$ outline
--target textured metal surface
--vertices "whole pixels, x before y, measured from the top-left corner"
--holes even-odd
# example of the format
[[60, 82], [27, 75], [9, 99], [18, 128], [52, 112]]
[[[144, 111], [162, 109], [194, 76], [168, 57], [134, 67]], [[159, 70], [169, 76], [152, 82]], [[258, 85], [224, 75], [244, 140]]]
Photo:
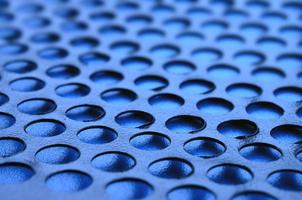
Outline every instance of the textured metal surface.
[[286, 1], [242, 0], [167, 0], [163, 1], [149, 0], [126, 1], [112, 0], [0, 0], [0, 191], [2, 200], [35, 199], [96, 199], [137, 199], [206, 200], [222, 199], [243, 200], [302, 199], [302, 87], [302, 25], [302, 2], [291, 0]]

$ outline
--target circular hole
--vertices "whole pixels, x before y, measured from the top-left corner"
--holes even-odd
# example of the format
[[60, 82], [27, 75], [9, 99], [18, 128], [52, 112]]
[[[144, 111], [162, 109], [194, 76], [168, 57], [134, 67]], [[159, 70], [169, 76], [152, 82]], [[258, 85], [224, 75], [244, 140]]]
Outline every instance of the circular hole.
[[244, 139], [255, 135], [258, 133], [258, 129], [257, 125], [253, 122], [248, 120], [242, 119], [240, 120], [231, 120], [220, 123], [217, 128], [220, 133], [228, 137], [230, 137], [238, 139]]
[[108, 55], [101, 53], [92, 52], [88, 52], [88, 53], [81, 54], [79, 57], [80, 62], [87, 66], [92, 67], [101, 67], [107, 62], [111, 59], [110, 58]]
[[89, 94], [90, 92], [90, 88], [87, 86], [82, 84], [74, 83], [68, 83], [70, 84], [66, 84], [58, 86], [55, 90], [56, 94], [62, 97], [69, 98], [77, 98], [85, 96]]
[[119, 89], [112, 89], [104, 91], [101, 95], [101, 98], [105, 101], [112, 104], [119, 105], [123, 105], [128, 104], [133, 101], [137, 99], [137, 95], [133, 92], [131, 90], [125, 89], [121, 89], [121, 88]]
[[226, 151], [226, 149], [225, 145], [221, 142], [217, 140], [210, 138], [195, 138], [185, 143], [184, 148], [185, 151], [190, 154], [201, 158], [213, 158], [218, 156], [222, 154]]
[[139, 50], [139, 45], [136, 43], [128, 41], [118, 41], [120, 42], [116, 42], [111, 45], [111, 47], [110, 47], [114, 54], [119, 56], [123, 56], [129, 54], [131, 54]]
[[3, 129], [4, 129], [11, 127], [14, 123], [15, 125], [16, 120], [14, 116], [11, 115], [6, 113], [0, 112], [0, 130]]
[[233, 8], [229, 9], [224, 13], [225, 18], [229, 21], [233, 23], [239, 23], [245, 21], [249, 16], [249, 14], [244, 11], [232, 9]]
[[261, 16], [263, 21], [267, 24], [279, 26], [279, 25], [284, 23], [285, 22], [287, 17], [283, 13], [275, 12], [267, 12], [265, 13]]
[[190, 26], [190, 21], [186, 20], [188, 19], [182, 18], [174, 18], [176, 17], [168, 19], [163, 22], [163, 26], [165, 27], [167, 31], [172, 32], [178, 32], [185, 29]]
[[218, 65], [212, 66], [208, 68], [207, 72], [214, 77], [220, 79], [228, 79], [235, 78], [240, 72], [237, 68], [229, 65], [225, 65], [222, 64]]
[[33, 71], [37, 68], [37, 66], [34, 62], [26, 60], [13, 60], [15, 61], [11, 61], [5, 64], [4, 64], [3, 68], [7, 71], [14, 73], [20, 74], [27, 73]]
[[143, 132], [145, 133], [141, 133], [134, 136], [130, 139], [130, 144], [136, 148], [141, 150], [150, 151], [154, 151], [161, 150], [167, 148], [170, 144], [171, 143], [170, 139], [166, 136], [165, 135], [153, 132]]
[[0, 92], [0, 106], [4, 105], [5, 104], [9, 101], [9, 97], [5, 94]]
[[172, 94], [158, 94], [149, 98], [149, 104], [156, 108], [161, 109], [176, 109], [183, 105], [184, 103], [184, 99], [179, 96]]
[[90, 79], [95, 83], [101, 85], [111, 85], [115, 84], [119, 82], [123, 79], [123, 75], [121, 73], [113, 71], [103, 70], [105, 71], [98, 71], [94, 73], [90, 76]]
[[261, 24], [257, 23], [247, 23], [243, 24], [240, 28], [240, 33], [244, 35], [245, 37], [252, 38], [258, 37], [265, 33], [267, 31], [267, 27]]
[[101, 38], [108, 39], [108, 40], [111, 39], [111, 40], [122, 37], [125, 33], [126, 32], [125, 28], [121, 27], [123, 26], [113, 25], [106, 25], [108, 26], [103, 26], [99, 31], [99, 32], [101, 36]]
[[193, 185], [186, 185], [175, 188], [168, 192], [168, 199], [171, 200], [212, 200], [216, 200], [216, 196], [213, 192], [206, 188], [201, 186]]
[[211, 0], [210, 3], [211, 6], [212, 4], [213, 8], [215, 8], [221, 10], [226, 9], [234, 5], [234, 2], [231, 0]]
[[161, 178], [170, 179], [181, 179], [185, 178], [189, 176], [193, 173], [193, 166], [188, 162], [184, 160], [177, 158], [166, 158], [155, 161], [149, 165], [149, 172], [153, 175]]
[[284, 112], [282, 108], [277, 105], [274, 104], [269, 102], [256, 102], [248, 105], [246, 109], [247, 113], [255, 117], [255, 118], [264, 119], [276, 119], [282, 116]]
[[285, 11], [286, 12], [289, 14], [295, 15], [299, 16], [298, 15], [302, 14], [301, 9], [302, 9], [302, 5], [301, 2], [289, 1], [291, 2], [284, 2], [282, 6], [282, 7]]
[[152, 61], [146, 58], [142, 57], [130, 57], [125, 59], [121, 61], [122, 66], [130, 70], [137, 71], [141, 71], [146, 69], [152, 66]]
[[27, 78], [22, 78], [16, 79], [11, 82], [10, 81], [10, 86], [12, 90], [20, 92], [31, 92], [39, 90], [45, 87], [45, 82], [39, 79], [31, 77], [25, 77]]
[[277, 89], [274, 91], [274, 95], [278, 98], [285, 101], [292, 102], [300, 102], [302, 99], [302, 88], [292, 86], [289, 86], [285, 87], [281, 87]]
[[210, 9], [197, 7], [193, 6], [194, 7], [189, 8], [186, 13], [189, 18], [199, 20], [207, 19], [212, 13]]
[[20, 13], [27, 14], [36, 14], [42, 11], [43, 11], [44, 7], [43, 9], [43, 6], [40, 5], [35, 3], [24, 3], [17, 7], [17, 9]]
[[29, 99], [19, 103], [17, 107], [19, 111], [28, 114], [35, 115], [39, 115], [46, 114], [52, 112], [56, 109], [57, 106], [54, 101], [47, 99]]
[[48, 188], [56, 192], [75, 192], [80, 191], [85, 189], [91, 185], [93, 180], [92, 180], [91, 176], [83, 172], [71, 170], [67, 170], [65, 171], [61, 171], [53, 174], [49, 176], [46, 180], [46, 184]]
[[145, 15], [135, 15], [131, 16], [127, 18], [127, 22], [131, 27], [136, 28], [140, 28], [144, 27], [149, 24], [153, 21], [149, 16]]
[[171, 61], [165, 64], [163, 67], [168, 73], [179, 75], [185, 75], [190, 73], [196, 70], [196, 66], [191, 63], [186, 61], [179, 60], [177, 61]]
[[286, 125], [281, 125], [276, 127], [271, 130], [271, 136], [277, 140], [281, 141], [279, 142], [290, 143], [296, 143], [302, 141], [302, 126], [295, 125], [291, 124], [284, 124]]
[[96, 121], [101, 118], [105, 115], [105, 111], [101, 107], [94, 105], [80, 105], [69, 108], [66, 112], [66, 116], [71, 119], [76, 121], [89, 122]]
[[243, 46], [245, 42], [243, 38], [239, 36], [235, 35], [222, 35], [224, 36], [219, 36], [217, 39], [218, 46], [219, 45], [223, 48], [231, 49], [235, 49], [239, 48]]
[[81, 130], [77, 135], [81, 141], [90, 144], [104, 144], [109, 143], [115, 140], [118, 136], [117, 132], [110, 128], [102, 126], [97, 126], [95, 127], [89, 127]]
[[228, 28], [228, 24], [223, 21], [215, 20], [209, 20], [211, 21], [206, 21], [206, 22], [202, 24], [202, 32], [208, 34], [208, 35], [212, 35], [215, 34], [215, 35], [223, 33]]
[[109, 12], [105, 12], [107, 11], [103, 12], [98, 12], [91, 14], [89, 18], [93, 21], [96, 22], [100, 23], [100, 24], [104, 23], [109, 22], [115, 18], [115, 15], [113, 13]]
[[80, 3], [81, 3], [80, 5], [84, 6], [86, 8], [91, 8], [89, 9], [99, 7], [101, 6], [104, 6], [105, 4], [103, 0], [81, 0]]
[[138, 38], [139, 36], [140, 41], [145, 41], [147, 43], [151, 43], [151, 44], [153, 43], [160, 42], [165, 36], [164, 32], [160, 31], [162, 30], [154, 29], [144, 29], [138, 33]]
[[13, 156], [20, 153], [24, 151], [26, 147], [25, 143], [21, 140], [17, 138], [0, 138], [0, 157], [4, 158], [7, 157]]
[[235, 185], [244, 184], [252, 180], [253, 179], [253, 175], [251, 171], [247, 168], [246, 167], [233, 164], [221, 164], [223, 165], [218, 165], [211, 168], [207, 173], [207, 177], [211, 180], [219, 184], [228, 185]]
[[28, 47], [22, 44], [14, 43], [6, 43], [4, 44], [0, 44], [0, 54], [2, 54], [2, 56], [7, 55], [14, 55], [21, 54], [27, 51], [28, 49]]
[[242, 98], [253, 98], [259, 96], [262, 92], [261, 88], [258, 87], [258, 86], [246, 83], [236, 83], [238, 84], [234, 84], [227, 87], [226, 90], [231, 96]]
[[251, 0], [247, 2], [246, 5], [249, 8], [255, 12], [262, 12], [269, 8], [270, 5], [269, 2], [264, 1], [260, 0]]
[[284, 26], [286, 27], [282, 27], [279, 32], [283, 37], [284, 38], [289, 40], [287, 41], [299, 41], [301, 37], [302, 33], [302, 28], [297, 26]]
[[166, 121], [166, 127], [171, 131], [178, 134], [184, 134], [182, 133], [191, 134], [196, 133], [204, 129], [206, 125], [206, 123], [202, 118], [194, 116], [188, 115], [179, 115], [181, 116], [176, 116], [171, 118]]
[[71, 32], [71, 33], [83, 31], [87, 29], [88, 27], [88, 25], [86, 23], [78, 21], [70, 20], [65, 21], [61, 26], [61, 29], [66, 32]]
[[282, 153], [275, 147], [271, 145], [262, 143], [253, 143], [255, 144], [251, 144], [243, 146], [239, 151], [241, 155], [242, 156], [247, 159], [256, 162], [270, 162], [275, 161], [282, 157]]
[[66, 164], [74, 161], [78, 159], [80, 155], [79, 151], [73, 147], [65, 145], [51, 145], [53, 146], [48, 146], [41, 149], [37, 152], [35, 156], [38, 161], [43, 163], [52, 164]]
[[206, 114], [218, 115], [222, 115], [228, 113], [232, 111], [234, 107], [232, 103], [226, 100], [219, 98], [209, 98], [202, 100], [197, 103], [197, 108], [202, 112]]
[[40, 17], [37, 16], [33, 17], [29, 17], [24, 20], [24, 24], [29, 28], [35, 29], [40, 28], [46, 27], [50, 25], [51, 23], [51, 22], [48, 18], [44, 17]]
[[134, 158], [131, 156], [125, 153], [117, 152], [106, 152], [108, 153], [103, 153], [98, 155], [93, 158], [91, 162], [92, 166], [98, 169], [109, 172], [122, 172], [127, 171], [131, 169], [135, 166], [136, 162]]
[[119, 2], [121, 3], [117, 3], [116, 8], [118, 11], [119, 12], [130, 12], [130, 13], [135, 11], [139, 9], [139, 4], [132, 2]]
[[234, 60], [235, 62], [243, 66], [259, 65], [265, 61], [265, 56], [260, 53], [255, 52], [251, 51], [243, 51], [236, 54], [235, 53]]
[[185, 32], [178, 34], [176, 37], [176, 42], [184, 46], [192, 47], [193, 46], [197, 45], [202, 42], [203, 42], [204, 38], [204, 36], [196, 32]]
[[284, 79], [285, 78], [285, 74], [281, 71], [277, 69], [268, 67], [262, 67], [264, 68], [260, 68], [253, 70], [252, 74], [258, 81], [269, 82], [279, 81]]
[[192, 58], [199, 62], [200, 63], [206, 63], [216, 61], [222, 58], [222, 54], [219, 50], [207, 48], [202, 48], [204, 49], [198, 49], [193, 51], [192, 54]]
[[66, 129], [65, 125], [62, 123], [58, 121], [49, 119], [42, 119], [44, 120], [40, 120], [34, 121], [25, 126], [25, 132], [33, 136], [38, 137], [52, 137], [63, 133]]
[[278, 57], [277, 60], [279, 66], [286, 70], [291, 69], [295, 70], [299, 70], [301, 69], [302, 61], [302, 56], [300, 54], [296, 54], [293, 53], [289, 54], [284, 54]]
[[249, 191], [247, 192], [243, 192], [235, 195], [232, 199], [233, 200], [258, 200], [256, 199], [263, 200], [277, 200], [276, 198], [268, 194], [263, 192], [253, 191]]
[[169, 83], [168, 82], [166, 79], [159, 76], [153, 76], [145, 75], [147, 76], [142, 76], [138, 78], [135, 80], [135, 84], [140, 87], [147, 90], [159, 91], [167, 87]]
[[115, 118], [116, 122], [120, 125], [124, 127], [138, 128], [143, 129], [143, 128], [147, 128], [153, 124], [155, 120], [153, 116], [145, 112], [139, 111], [128, 111], [118, 114]]
[[27, 181], [35, 174], [34, 170], [30, 167], [22, 163], [5, 163], [0, 165], [0, 185], [8, 185], [19, 184]]
[[179, 48], [173, 45], [166, 44], [162, 44], [160, 45], [154, 46], [150, 51], [152, 55], [156, 58], [169, 58], [174, 57], [180, 53], [180, 52]]
[[60, 37], [56, 33], [46, 32], [38, 32], [40, 33], [35, 33], [35, 34], [31, 36], [30, 40], [35, 43], [43, 44], [47, 44], [52, 43], [59, 41]]
[[206, 80], [198, 79], [192, 79], [194, 80], [189, 80], [185, 81], [180, 84], [180, 89], [184, 91], [185, 92], [192, 94], [207, 94], [211, 92], [215, 89], [215, 87], [214, 83], [211, 82]]
[[279, 170], [281, 171], [276, 171], [269, 175], [267, 179], [268, 182], [273, 186], [277, 188], [282, 190], [293, 191], [302, 191], [302, 172], [298, 171], [290, 170]]
[[3, 27], [1, 28], [0, 29], [0, 39], [10, 41], [8, 40], [13, 40], [17, 39], [21, 36], [21, 32], [18, 29], [10, 27]]
[[61, 64], [49, 68], [46, 72], [47, 75], [52, 78], [61, 79], [68, 79], [73, 78], [79, 75], [80, 74], [80, 70], [76, 67], [71, 65]]
[[260, 39], [257, 41], [257, 45], [261, 48], [259, 49], [263, 49], [263, 50], [271, 53], [272, 52], [277, 52], [281, 51], [286, 47], [286, 43], [282, 40], [274, 37], [265, 37]]
[[46, 59], [61, 59], [67, 56], [68, 54], [68, 53], [65, 49], [54, 47], [48, 47], [50, 48], [46, 48], [39, 51], [38, 54], [41, 58]]
[[98, 46], [99, 42], [97, 39], [89, 37], [79, 37], [72, 39], [70, 42], [70, 44], [74, 47], [86, 49], [94, 48], [94, 47]]
[[127, 178], [125, 179], [121, 179], [114, 181], [110, 183], [106, 186], [106, 193], [114, 200], [128, 200], [139, 199], [143, 199], [152, 194], [154, 189], [153, 188], [150, 184], [142, 180], [138, 179], [131, 178]]
[[54, 14], [55, 16], [67, 19], [71, 19], [76, 17], [76, 15], [77, 17], [79, 13], [77, 12], [79, 11], [73, 8], [69, 8], [65, 7], [63, 8], [58, 8], [54, 10]]
[[174, 13], [175, 11], [174, 7], [172, 7], [168, 5], [162, 4], [157, 4], [159, 5], [155, 5], [152, 9], [152, 14], [153, 12], [154, 16], [162, 17], [166, 17]]

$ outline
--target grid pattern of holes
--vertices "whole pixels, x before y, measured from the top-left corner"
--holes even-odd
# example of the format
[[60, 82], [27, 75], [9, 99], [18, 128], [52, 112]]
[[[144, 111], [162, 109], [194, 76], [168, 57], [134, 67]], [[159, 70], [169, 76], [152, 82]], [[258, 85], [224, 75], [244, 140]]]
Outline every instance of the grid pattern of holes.
[[[37, 196], [48, 194], [50, 199], [61, 196], [65, 199], [73, 198], [68, 192], [83, 191], [75, 195], [91, 199], [128, 198], [172, 199], [181, 196], [181, 188], [188, 192], [206, 194], [209, 199], [232, 199], [241, 194], [255, 193], [282, 199], [297, 199], [301, 194], [301, 153], [302, 130], [301, 123], [302, 77], [301, 2], [292, 0], [282, 1], [246, 0], [242, 1], [220, 0], [168, 0], [161, 2], [154, 0], [139, 1], [63, 0], [31, 1], [10, 1], [0, 0], [0, 57], [1, 72], [0, 79], [0, 127], [3, 146], [0, 170], [19, 173], [18, 180], [12, 180], [2, 174], [2, 184], [22, 182], [23, 190], [17, 195], [31, 197], [31, 190], [25, 190], [33, 185], [41, 191]], [[118, 196], [116, 191], [130, 185], [134, 193], [124, 191], [126, 196]], [[8, 188], [0, 189], [6, 193], [15, 188], [15, 183]], [[278, 173], [286, 177], [278, 182]], [[226, 173], [233, 174], [230, 181]], [[139, 186], [144, 192], [136, 191]]]

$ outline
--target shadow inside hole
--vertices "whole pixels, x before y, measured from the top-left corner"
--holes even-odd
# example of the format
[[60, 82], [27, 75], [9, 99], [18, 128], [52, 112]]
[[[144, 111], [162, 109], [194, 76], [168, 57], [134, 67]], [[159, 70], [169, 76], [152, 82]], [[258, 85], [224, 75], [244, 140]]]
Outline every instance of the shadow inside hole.
[[232, 120], [226, 121], [220, 124], [219, 124], [217, 128], [220, 133], [228, 137], [230, 137], [238, 139], [242, 139], [256, 135], [258, 133], [258, 129], [257, 125], [253, 122], [248, 120], [242, 119], [240, 120]]
[[175, 133], [182, 134], [191, 134], [196, 133], [204, 129], [206, 125], [206, 123], [202, 118], [194, 116], [188, 115], [179, 115], [181, 116], [176, 116], [171, 118], [166, 121], [166, 127], [171, 131]]
[[142, 128], [147, 128], [153, 124], [155, 120], [153, 116], [148, 113], [140, 111], [128, 111], [118, 114], [115, 118], [116, 122], [120, 125], [126, 127], [137, 128], [144, 129]]

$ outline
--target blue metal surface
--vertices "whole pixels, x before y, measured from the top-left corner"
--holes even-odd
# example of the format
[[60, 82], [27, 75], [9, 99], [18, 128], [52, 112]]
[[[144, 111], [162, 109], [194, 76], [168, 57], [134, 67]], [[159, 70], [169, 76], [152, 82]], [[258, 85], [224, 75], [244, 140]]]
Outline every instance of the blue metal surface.
[[69, 0], [0, 0], [0, 192], [2, 200], [41, 199], [88, 200], [110, 199], [117, 200], [140, 199], [201, 200], [285, 200], [302, 199], [302, 122], [302, 2], [297, 0]]

